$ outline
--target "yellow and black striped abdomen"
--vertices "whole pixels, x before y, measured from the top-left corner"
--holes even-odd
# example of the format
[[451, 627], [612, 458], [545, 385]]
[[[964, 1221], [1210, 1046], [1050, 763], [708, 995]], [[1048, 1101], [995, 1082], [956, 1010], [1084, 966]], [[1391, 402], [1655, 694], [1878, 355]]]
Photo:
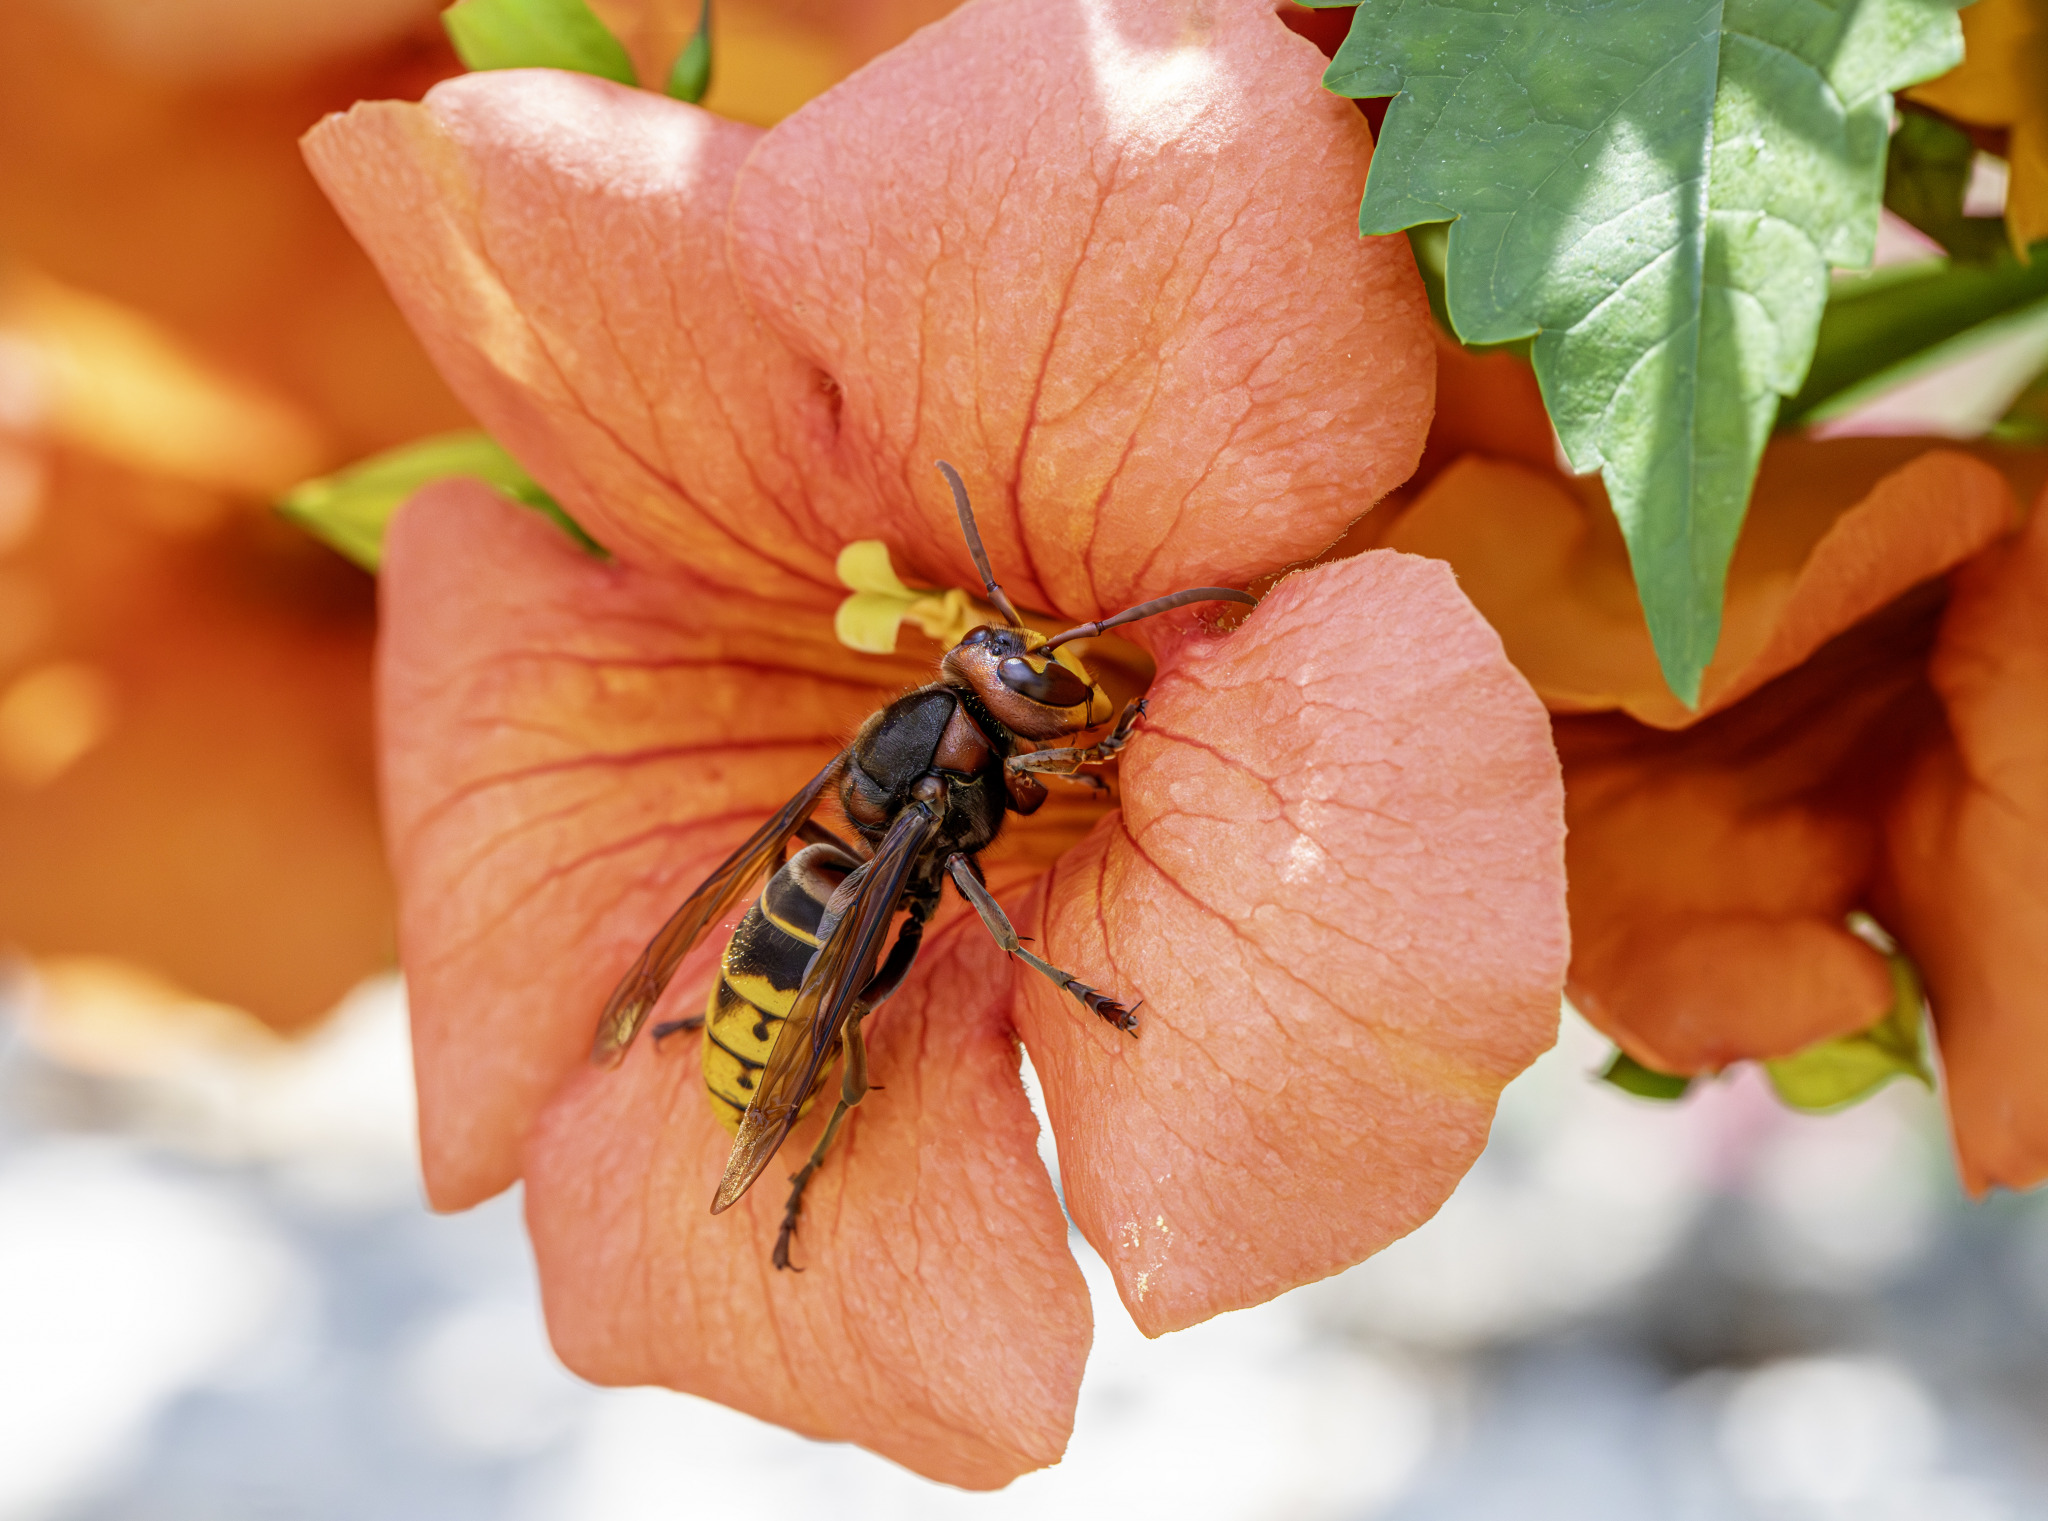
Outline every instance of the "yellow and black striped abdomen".
[[715, 1113], [728, 1130], [736, 1131], [818, 944], [817, 930], [828, 898], [857, 862], [840, 847], [821, 844], [806, 847], [774, 873], [758, 900], [746, 912], [727, 946], [707, 1003], [703, 1071]]

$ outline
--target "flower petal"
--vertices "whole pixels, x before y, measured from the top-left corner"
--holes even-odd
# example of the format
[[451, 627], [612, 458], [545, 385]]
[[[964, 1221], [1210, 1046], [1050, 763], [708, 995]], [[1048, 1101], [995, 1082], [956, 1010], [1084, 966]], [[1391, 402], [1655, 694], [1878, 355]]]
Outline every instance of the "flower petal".
[[[400, 938], [412, 1001], [427, 1187], [437, 1207], [459, 1208], [500, 1190], [517, 1175], [519, 1141], [547, 1097], [583, 1060], [605, 995], [671, 910], [727, 852], [800, 787], [885, 696], [923, 675], [911, 659], [854, 655], [832, 637], [829, 609], [789, 606], [591, 559], [539, 516], [504, 502], [476, 482], [453, 481], [426, 489], [396, 516], [386, 542], [379, 690], [387, 832], [400, 888]], [[678, 974], [679, 996], [698, 996], [721, 945], [715, 935]]]
[[1429, 478], [1469, 452], [1527, 464], [1540, 470], [1555, 470], [1560, 449], [1530, 363], [1515, 354], [1471, 350], [1432, 326], [1437, 358], [1437, 404], [1418, 478]]
[[1749, 698], [1682, 731], [1660, 731], [1618, 714], [1557, 718], [1555, 730], [1566, 781], [1573, 954], [1569, 993], [1576, 1006], [1639, 1061], [1665, 1073], [1711, 1071], [1737, 1059], [1776, 1056], [1871, 1025], [1888, 1009], [1894, 993], [1885, 958], [1847, 931], [1846, 914], [1869, 903], [1879, 855], [1878, 817], [1915, 752], [1938, 737], [1940, 718], [1921, 674], [1944, 591], [1935, 584], [1867, 620]]
[[437, 86], [422, 103], [372, 102], [325, 121], [305, 138], [306, 156], [459, 397], [602, 544], [628, 561], [682, 566], [701, 580], [781, 595], [833, 597], [832, 557], [839, 544], [817, 532], [805, 495], [832, 435], [831, 406], [812, 373], [744, 312], [725, 270], [724, 223], [734, 172], [760, 132], [646, 92], [548, 69], [473, 74]]
[[1164, 656], [1148, 714], [1122, 759], [1123, 809], [1059, 865], [1043, 901], [1045, 955], [1085, 980], [1143, 1005], [1135, 1041], [1096, 1020], [1035, 976], [1024, 981], [1018, 1021], [1045, 1085], [1070, 1213], [1110, 1266], [1140, 1328], [1157, 1335], [1343, 1268], [1414, 1228], [1436, 1211], [1485, 1142], [1499, 1089], [1554, 1039], [1566, 950], [1560, 785], [1544, 712], [1441, 565], [1378, 551], [1288, 577], [1231, 636], [1189, 640]]
[[976, 585], [934, 457], [954, 461], [969, 484], [998, 574], [1020, 602], [1083, 618], [1191, 584], [1241, 584], [1321, 549], [1415, 466], [1430, 415], [1434, 367], [1426, 303], [1404, 239], [1358, 238], [1354, 204], [1370, 158], [1370, 133], [1351, 104], [1320, 90], [1321, 56], [1255, 0], [1016, 0], [962, 8], [774, 128], [741, 172], [732, 210], [733, 267], [762, 316], [841, 388], [840, 446], [862, 489], [824, 507], [840, 538], [884, 536], [906, 556], [914, 582]]
[[1827, 640], [1918, 584], [1957, 565], [2008, 530], [2017, 518], [2012, 490], [1995, 467], [1954, 449], [1928, 448], [1924, 440], [1846, 440], [1821, 443], [1788, 438], [1770, 448], [1731, 567], [1720, 647], [1706, 675], [1697, 712], [1683, 707], [1662, 680], [1630, 578], [1625, 547], [1597, 483], [1471, 457], [1445, 472], [1386, 537], [1390, 546], [1451, 561], [1466, 591], [1501, 632], [1509, 652], [1555, 712], [1619, 709], [1658, 728], [1679, 728], [1729, 706], [1808, 657]]
[[[779, 1168], [725, 1215], [707, 1213], [731, 1140], [709, 1111], [693, 1043], [677, 1038], [657, 1053], [644, 1042], [617, 1072], [590, 1072], [569, 1086], [538, 1127], [528, 1154], [528, 1210], [555, 1348], [573, 1370], [602, 1384], [660, 1383], [701, 1394], [817, 1437], [854, 1441], [933, 1478], [970, 1488], [993, 1488], [1058, 1458], [1067, 1440], [1091, 1330], [1087, 1290], [1066, 1245], [1066, 1224], [1034, 1147], [1037, 1128], [1023, 1094], [1009, 1024], [1010, 970], [979, 926], [958, 915], [933, 931], [910, 981], [868, 1024], [875, 1090], [853, 1117], [810, 1188], [792, 1255], [805, 1272], [775, 1272], [769, 1258], [785, 1199]], [[815, 1114], [783, 1148], [793, 1169], [821, 1127]]]
[[1610, 510], [1584, 500], [1584, 487], [1555, 471], [1474, 454], [1450, 464], [1385, 536], [1389, 547], [1450, 562], [1462, 588], [1500, 632], [1510, 657], [1553, 711], [1584, 711], [1647, 695], [1650, 683], [1662, 684], [1617, 524]]
[[1953, 740], [1927, 756], [1904, 792], [1889, 824], [1889, 876], [1898, 929], [1925, 974], [1934, 1011], [1960, 1168], [1973, 1193], [1997, 1184], [2020, 1189], [2048, 1176], [2048, 928], [2048, 591], [2048, 498], [2043, 498], [2020, 536], [1957, 573], [1930, 667]]

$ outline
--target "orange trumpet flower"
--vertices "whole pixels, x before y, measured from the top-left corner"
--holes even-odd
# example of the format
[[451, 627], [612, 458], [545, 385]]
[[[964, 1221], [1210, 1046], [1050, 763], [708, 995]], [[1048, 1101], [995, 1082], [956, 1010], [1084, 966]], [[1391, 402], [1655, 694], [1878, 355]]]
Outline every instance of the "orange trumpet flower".
[[[1063, 1450], [1090, 1333], [1089, 1307], [1019, 1078], [1020, 1037], [1043, 1080], [1071, 1217], [1106, 1260], [1138, 1325], [1156, 1335], [1341, 1269], [1427, 1219], [1482, 1147], [1500, 1087], [1552, 1040], [1565, 955], [1559, 786], [1543, 710], [1441, 567], [1381, 552], [1287, 576], [1228, 634], [1182, 614], [1135, 626], [1127, 667], [1152, 704], [1123, 758], [1117, 807], [1078, 799], [1011, 823], [989, 877], [1046, 955], [1145, 1007], [1135, 1041], [1025, 978], [957, 911], [936, 924], [906, 985], [875, 1017], [872, 1095], [808, 1195], [797, 1275], [768, 1268], [781, 1202], [759, 1188], [718, 1218], [705, 1212], [728, 1150], [689, 1041], [640, 1042], [615, 1072], [584, 1063], [606, 992], [678, 900], [938, 653], [859, 655], [833, 636], [839, 551], [877, 537], [926, 586], [977, 585], [933, 459], [959, 463], [1014, 599], [1077, 622], [1185, 585], [1261, 582], [1312, 556], [1413, 468], [1429, 417], [1434, 366], [1425, 300], [1404, 242], [1355, 234], [1371, 135], [1354, 108], [1320, 92], [1321, 57], [1258, 3], [1024, 0], [959, 10], [766, 133], [600, 80], [534, 71], [475, 76], [325, 122], [307, 155], [458, 393], [615, 559], [600, 562], [474, 482], [431, 487], [398, 514], [386, 547], [380, 725], [432, 1198], [460, 1208], [523, 1178], [553, 1340], [570, 1367], [602, 1383], [666, 1382], [974, 1488], [1002, 1484]], [[674, 1007], [702, 1000], [720, 945], [684, 962]]]
[[1574, 950], [1568, 991], [1575, 1004], [1643, 1066], [1679, 1075], [1714, 1071], [1736, 1060], [1781, 1057], [1876, 1024], [1898, 996], [1885, 955], [1850, 930], [1851, 911], [1870, 914], [1922, 969], [1933, 1013], [1960, 1169], [1969, 1188], [2030, 1185], [2048, 1169], [2048, 872], [2048, 513], [2020, 514], [2048, 471], [2048, 457], [1906, 439], [1781, 440], [1769, 448], [1730, 574], [1723, 639], [1693, 712], [1662, 685], [1616, 526], [1598, 484], [1528, 460], [1526, 423], [1540, 405], [1526, 366], [1464, 354], [1450, 362], [1505, 389], [1487, 418], [1457, 424], [1478, 448], [1446, 467], [1381, 541], [1447, 560], [1551, 709], [1566, 780]]

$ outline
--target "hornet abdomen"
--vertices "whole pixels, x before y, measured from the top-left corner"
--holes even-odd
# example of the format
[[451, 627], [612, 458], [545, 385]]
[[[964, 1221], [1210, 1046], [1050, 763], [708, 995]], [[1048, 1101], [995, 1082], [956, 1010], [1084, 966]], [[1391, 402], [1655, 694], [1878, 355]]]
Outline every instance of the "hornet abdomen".
[[707, 998], [702, 1071], [718, 1117], [728, 1130], [736, 1132], [783, 1022], [795, 1000], [810, 961], [819, 946], [818, 927], [831, 894], [859, 862], [844, 850], [828, 843], [806, 846], [777, 870], [741, 920], [722, 957], [720, 975]]

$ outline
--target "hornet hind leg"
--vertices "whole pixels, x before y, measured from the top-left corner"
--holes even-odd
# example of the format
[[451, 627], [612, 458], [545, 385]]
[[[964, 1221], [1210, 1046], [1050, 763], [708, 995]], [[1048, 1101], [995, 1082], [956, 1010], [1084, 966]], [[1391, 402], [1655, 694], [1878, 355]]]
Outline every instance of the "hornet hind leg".
[[870, 1089], [866, 1048], [861, 1031], [861, 1020], [900, 986], [918, 952], [924, 925], [936, 907], [936, 896], [910, 903], [910, 914], [901, 928], [888, 958], [863, 990], [846, 1023], [842, 1036], [843, 1058], [841, 1095], [823, 1132], [804, 1166], [791, 1176], [791, 1188], [771, 1258], [776, 1269], [794, 1269], [788, 1253], [796, 1232], [804, 1193], [838, 1135], [848, 1113], [863, 1101]]
[[[819, 1140], [806, 1163], [791, 1178], [791, 1189], [772, 1254], [772, 1265], [779, 1270], [804, 1271], [793, 1266], [789, 1253], [797, 1227], [803, 1194], [816, 1171], [820, 1168], [844, 1121], [855, 1103], [842, 1094]], [[857, 1032], [857, 1022], [850, 1019], [844, 1036], [849, 1067], [853, 1062], [852, 1050], [863, 1043]]]

